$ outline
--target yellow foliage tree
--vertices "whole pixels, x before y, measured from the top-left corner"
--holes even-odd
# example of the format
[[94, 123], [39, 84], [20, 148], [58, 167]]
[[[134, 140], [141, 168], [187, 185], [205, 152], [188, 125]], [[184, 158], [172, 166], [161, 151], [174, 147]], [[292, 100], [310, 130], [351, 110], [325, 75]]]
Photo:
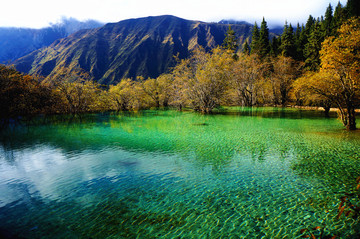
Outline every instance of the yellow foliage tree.
[[174, 98], [177, 98], [177, 101], [188, 105], [195, 110], [205, 113], [211, 113], [214, 108], [220, 105], [220, 102], [225, 95], [228, 88], [230, 76], [230, 68], [233, 60], [231, 52], [218, 48], [214, 49], [211, 54], [205, 52], [205, 50], [200, 48], [195, 50], [191, 58], [187, 60], [183, 60], [174, 70], [175, 78], [175, 84], [180, 84], [174, 92]]
[[314, 93], [319, 95], [327, 99], [337, 106], [339, 110], [341, 121], [348, 130], [356, 130], [355, 109], [359, 104], [360, 64], [360, 22], [359, 18], [352, 18], [346, 22], [340, 27], [337, 37], [330, 37], [325, 40], [322, 45], [322, 49], [320, 52], [321, 64], [321, 68], [319, 72], [312, 74], [308, 77], [303, 79], [302, 85], [309, 89]]
[[134, 83], [135, 82], [130, 79], [124, 79], [121, 81], [116, 85], [110, 85], [108, 95], [110, 99], [110, 108], [111, 110], [120, 111], [126, 111], [131, 110], [133, 106], [134, 96], [135, 95], [134, 88]]

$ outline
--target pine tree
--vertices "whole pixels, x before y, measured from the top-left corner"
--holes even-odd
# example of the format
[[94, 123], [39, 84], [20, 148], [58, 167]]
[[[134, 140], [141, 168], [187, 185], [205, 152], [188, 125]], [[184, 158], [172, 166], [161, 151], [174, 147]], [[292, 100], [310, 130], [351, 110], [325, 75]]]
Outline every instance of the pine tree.
[[229, 27], [225, 36], [225, 38], [222, 45], [223, 47], [224, 48], [233, 52], [234, 53], [235, 53], [238, 47], [237, 41], [235, 33], [234, 29], [233, 31], [230, 24]]
[[259, 43], [258, 47], [259, 47], [258, 51], [258, 55], [259, 55], [261, 59], [265, 57], [269, 54], [270, 50], [269, 34], [269, 30], [267, 26], [267, 23], [263, 17], [263, 20], [261, 24], [259, 35]]
[[332, 34], [333, 24], [333, 9], [330, 3], [328, 7], [326, 10], [325, 15], [325, 19], [323, 20], [321, 25], [324, 36], [324, 39]]
[[309, 17], [305, 26], [305, 30], [304, 28], [305, 32], [304, 32], [306, 35], [306, 37], [309, 37], [311, 31], [314, 24], [315, 24], [315, 20], [310, 14]]
[[270, 52], [271, 56], [276, 57], [279, 55], [279, 47], [281, 44], [281, 38], [275, 37], [273, 37], [271, 43], [270, 48], [271, 48]]
[[304, 52], [306, 60], [305, 61], [305, 65], [306, 69], [313, 71], [317, 71], [319, 69], [320, 65], [320, 57], [319, 52], [321, 49], [321, 45], [324, 39], [324, 36], [322, 32], [321, 25], [320, 21], [317, 21], [314, 26], [313, 26], [308, 39], [308, 43], [305, 46], [305, 52]]
[[303, 60], [303, 50], [302, 37], [302, 33], [304, 29], [304, 27], [301, 27], [299, 23], [298, 22], [296, 29], [294, 37], [295, 41], [295, 46], [296, 50], [295, 59], [298, 60]]
[[346, 5], [346, 9], [348, 17], [349, 18], [356, 16], [360, 16], [360, 1], [358, 0], [348, 0]]
[[337, 29], [341, 28], [340, 27], [345, 21], [347, 17], [346, 14], [347, 16], [345, 9], [341, 4], [340, 1], [335, 9], [333, 19], [333, 26], [331, 35], [336, 36], [337, 34]]
[[281, 55], [288, 57], [292, 57], [294, 60], [296, 57], [296, 51], [295, 40], [294, 35], [293, 28], [290, 23], [290, 25], [289, 25], [286, 23], [284, 27], [284, 31], [281, 37], [281, 43], [280, 47]]
[[258, 54], [259, 48], [259, 42], [260, 36], [259, 29], [256, 22], [255, 22], [252, 32], [252, 40], [250, 46], [251, 50], [251, 54]]

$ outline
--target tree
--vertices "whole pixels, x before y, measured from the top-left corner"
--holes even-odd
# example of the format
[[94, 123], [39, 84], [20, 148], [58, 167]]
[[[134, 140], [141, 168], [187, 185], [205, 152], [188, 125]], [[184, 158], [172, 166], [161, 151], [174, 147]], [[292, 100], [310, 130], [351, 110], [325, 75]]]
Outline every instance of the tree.
[[333, 24], [333, 9], [330, 3], [328, 7], [326, 10], [325, 14], [325, 18], [321, 25], [324, 39], [332, 34]]
[[171, 77], [168, 75], [164, 74], [156, 78], [152, 79], [150, 78], [145, 81], [142, 81], [140, 85], [145, 94], [149, 96], [152, 102], [156, 108], [159, 108], [161, 104], [163, 107], [167, 107], [168, 105], [169, 100], [170, 96], [170, 91]]
[[349, 0], [347, 1], [346, 10], [348, 14], [348, 17], [359, 17], [360, 15], [360, 2], [357, 0]]
[[273, 70], [271, 74], [267, 77], [270, 79], [272, 87], [273, 97], [273, 103], [276, 105], [280, 103], [283, 107], [289, 102], [290, 97], [290, 93], [293, 88], [293, 83], [298, 76], [300, 75], [301, 71], [302, 64], [298, 63], [293, 58], [282, 56], [276, 57], [278, 58], [273, 58], [272, 65]]
[[267, 21], [266, 23], [265, 19], [264, 17], [260, 27], [259, 35], [258, 50], [258, 54], [261, 59], [262, 59], [267, 56], [270, 52], [269, 32], [269, 30], [267, 26]]
[[305, 47], [304, 56], [305, 54], [305, 67], [307, 70], [316, 71], [319, 69], [320, 65], [320, 56], [319, 52], [321, 48], [321, 44], [323, 41], [323, 34], [322, 34], [320, 22], [316, 21], [312, 28], [308, 37], [308, 41]]
[[222, 98], [224, 98], [227, 88], [230, 76], [230, 66], [232, 61], [231, 52], [218, 48], [216, 48], [210, 53], [206, 53], [202, 47], [194, 51], [190, 59], [184, 60], [174, 69], [175, 79], [175, 84], [179, 85], [175, 91], [175, 100], [181, 105], [180, 108], [186, 104], [196, 111], [199, 111], [203, 113], [211, 113], [214, 108], [220, 105]]
[[110, 85], [108, 93], [108, 97], [110, 98], [111, 110], [122, 111], [128, 111], [132, 109], [133, 105], [134, 90], [134, 83], [135, 82], [130, 79], [123, 79], [116, 85]]
[[222, 45], [223, 48], [228, 50], [234, 53], [236, 53], [238, 46], [237, 40], [236, 37], [234, 29], [233, 31], [230, 24], [229, 27], [225, 36], [225, 38]]
[[99, 109], [99, 101], [100, 89], [98, 84], [88, 79], [88, 75], [83, 73], [81, 71], [77, 72], [64, 72], [61, 74], [50, 80], [55, 87], [55, 91], [58, 95], [62, 102], [57, 102], [62, 105], [60, 106], [62, 114], [64, 112], [74, 114], [96, 111], [100, 110]]
[[289, 25], [286, 23], [284, 27], [284, 29], [283, 33], [281, 37], [281, 43], [280, 47], [281, 55], [285, 56], [286, 57], [292, 57], [294, 60], [296, 57], [296, 48], [295, 43], [294, 32], [293, 28], [291, 24]]
[[359, 105], [360, 89], [359, 85], [360, 83], [360, 22], [359, 18], [352, 18], [346, 22], [340, 27], [337, 37], [329, 37], [323, 42], [321, 52], [320, 50], [321, 67], [319, 72], [312, 74], [305, 79], [303, 83], [304, 86], [309, 88], [315, 93], [327, 99], [337, 106], [339, 110], [340, 117], [344, 126], [349, 130], [355, 130], [356, 128], [355, 107]]
[[270, 45], [270, 54], [273, 58], [274, 57], [278, 56], [280, 52], [279, 48], [281, 44], [281, 38], [275, 37], [273, 37]]
[[244, 54], [240, 56], [238, 61], [234, 63], [231, 69], [232, 74], [231, 79], [231, 88], [234, 92], [237, 105], [248, 106], [254, 106], [257, 102], [257, 94], [258, 86], [257, 88], [258, 83], [261, 79], [262, 75], [262, 69], [263, 65], [257, 55], [246, 55]]
[[259, 46], [260, 34], [258, 26], [256, 22], [255, 23], [253, 27], [252, 34], [252, 40], [250, 46], [251, 50], [251, 54], [258, 54], [259, 50]]
[[346, 21], [347, 17], [346, 11], [339, 1], [339, 2], [335, 9], [333, 17], [333, 27], [331, 35], [335, 36], [337, 35], [337, 31], [344, 22]]
[[52, 92], [50, 88], [42, 84], [36, 79], [28, 75], [24, 75], [17, 71], [12, 67], [0, 65], [0, 102], [1, 100], [0, 109], [0, 119], [5, 119], [14, 118], [20, 116], [31, 116], [40, 113], [44, 113], [52, 107]]

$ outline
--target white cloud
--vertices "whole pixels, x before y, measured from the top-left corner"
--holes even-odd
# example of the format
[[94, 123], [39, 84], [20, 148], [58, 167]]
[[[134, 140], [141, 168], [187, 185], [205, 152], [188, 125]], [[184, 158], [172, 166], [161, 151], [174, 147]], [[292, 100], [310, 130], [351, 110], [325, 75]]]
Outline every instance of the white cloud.
[[[303, 0], [299, 1], [289, 0], [220, 0], [209, 0], [205, 1], [195, 0], [186, 0], [180, 1], [176, 0], [101, 0], [64, 0], [60, 1], [44, 0], [13, 0], [3, 2], [0, 11], [0, 26], [13, 26], [42, 27], [51, 22], [55, 22], [63, 16], [76, 18], [80, 20], [90, 19], [94, 19], [106, 22], [115, 22], [129, 18], [152, 16], [167, 14], [173, 15], [192, 20], [213, 21], [217, 21], [231, 18], [239, 20], [255, 21], [261, 21], [264, 16], [268, 22], [275, 22], [283, 23], [287, 20], [296, 23], [297, 21], [304, 22], [310, 14], [316, 17], [324, 14], [325, 10], [330, 2], [335, 8], [339, 0]], [[340, 3], [345, 4], [345, 0]]]

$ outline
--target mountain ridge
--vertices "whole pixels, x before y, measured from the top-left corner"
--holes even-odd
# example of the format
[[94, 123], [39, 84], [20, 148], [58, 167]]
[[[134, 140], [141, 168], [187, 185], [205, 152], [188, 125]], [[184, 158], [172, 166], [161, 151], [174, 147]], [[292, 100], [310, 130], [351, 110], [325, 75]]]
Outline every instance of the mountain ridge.
[[[230, 24], [214, 23], [188, 20], [170, 15], [163, 15], [129, 19], [114, 23], [109, 23], [99, 28], [78, 31], [65, 38], [57, 40], [49, 46], [33, 52], [15, 61], [15, 65], [18, 70], [29, 74], [42, 75], [48, 77], [54, 77], [65, 68], [71, 70], [80, 69], [88, 73], [92, 79], [103, 84], [114, 84], [125, 78], [135, 78], [139, 76], [154, 78], [165, 72], [176, 63], [174, 58], [175, 54], [181, 59], [186, 58], [195, 47], [202, 46], [208, 51], [222, 43]], [[251, 36], [252, 25], [247, 23], [230, 25], [236, 33], [240, 45]]]
[[82, 22], [72, 18], [63, 18], [60, 23], [52, 24], [48, 27], [43, 28], [39, 29], [25, 28], [7, 27], [0, 27], [0, 63], [7, 63], [26, 55], [30, 53], [35, 50], [48, 46], [58, 39], [66, 37], [75, 32], [82, 29], [90, 29], [99, 27], [103, 25], [103, 24], [94, 20], [89, 20]]

